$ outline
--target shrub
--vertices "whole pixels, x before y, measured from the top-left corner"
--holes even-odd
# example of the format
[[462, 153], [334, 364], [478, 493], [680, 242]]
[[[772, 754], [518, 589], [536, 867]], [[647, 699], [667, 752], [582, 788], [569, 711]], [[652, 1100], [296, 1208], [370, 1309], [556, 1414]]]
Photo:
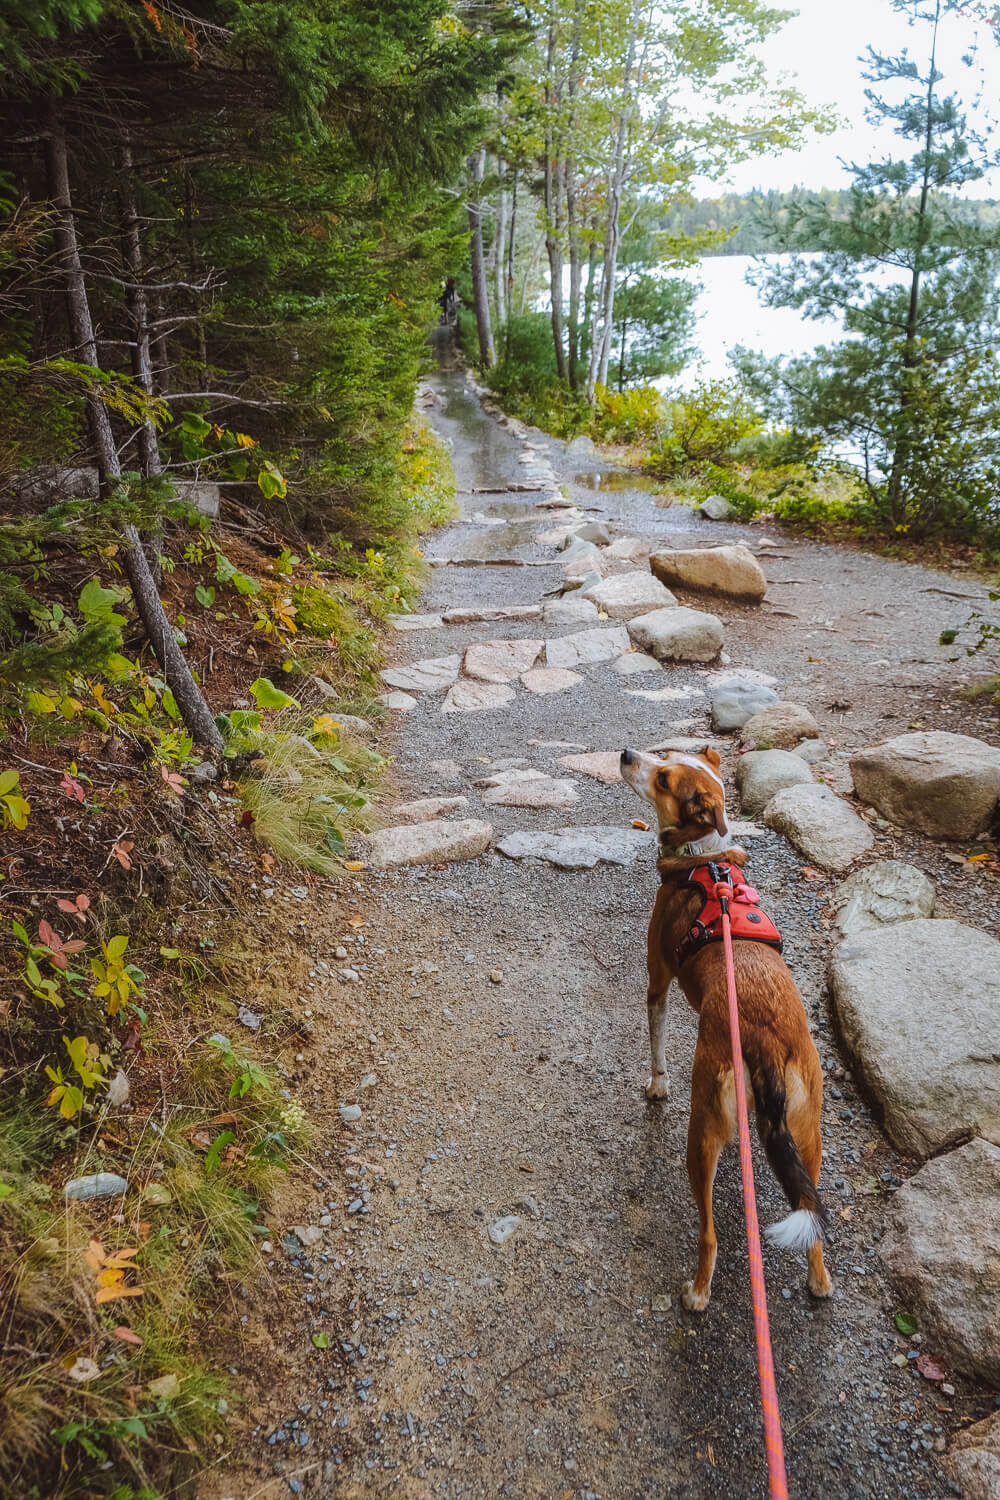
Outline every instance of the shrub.
[[666, 402], [653, 386], [641, 385], [619, 393], [599, 385], [595, 392], [595, 405], [591, 426], [592, 436], [597, 440], [612, 443], [629, 443], [654, 440], [659, 434], [666, 416]]
[[695, 387], [690, 394], [667, 404], [666, 421], [650, 461], [652, 468], [666, 477], [687, 467], [710, 464], [723, 465], [734, 460], [740, 446], [764, 433], [764, 419], [738, 380], [706, 382]]

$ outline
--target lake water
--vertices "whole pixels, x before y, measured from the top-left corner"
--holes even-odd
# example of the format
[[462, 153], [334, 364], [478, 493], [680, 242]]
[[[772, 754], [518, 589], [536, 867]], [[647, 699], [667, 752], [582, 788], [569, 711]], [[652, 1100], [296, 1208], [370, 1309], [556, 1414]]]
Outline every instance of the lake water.
[[[758, 258], [746, 256], [721, 256], [704, 258], [686, 274], [701, 287], [694, 309], [697, 321], [692, 341], [700, 351], [698, 361], [689, 366], [678, 380], [678, 385], [690, 384], [693, 379], [725, 379], [733, 373], [727, 358], [731, 350], [742, 344], [769, 357], [808, 354], [819, 344], [838, 338], [841, 324], [832, 318], [814, 322], [795, 309], [766, 307], [760, 300], [756, 289], [746, 281], [747, 270], [759, 264]], [[761, 258], [770, 263], [779, 262], [783, 257], [769, 256]], [[668, 380], [655, 382], [663, 389], [675, 382]]]

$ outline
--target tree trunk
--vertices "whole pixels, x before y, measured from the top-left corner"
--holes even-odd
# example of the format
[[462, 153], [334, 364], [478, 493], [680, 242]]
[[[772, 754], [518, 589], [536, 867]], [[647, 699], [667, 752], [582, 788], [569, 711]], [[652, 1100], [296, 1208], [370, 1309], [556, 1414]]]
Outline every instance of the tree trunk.
[[[122, 160], [121, 190], [123, 258], [132, 283], [125, 294], [133, 335], [131, 353], [132, 375], [147, 395], [152, 396], [154, 390], [149, 328], [148, 297], [143, 281], [143, 260], [133, 172], [134, 167], [130, 143], [125, 145]], [[162, 467], [155, 424], [148, 416], [139, 427], [138, 440], [142, 471], [147, 476], [162, 473]]]
[[[122, 560], [139, 616], [184, 722], [194, 740], [217, 751], [223, 750], [223, 741], [166, 616], [139, 534], [132, 522], [122, 526]], [[50, 114], [50, 131], [47, 142], [49, 190], [55, 211], [53, 233], [57, 257], [63, 278], [71, 336], [77, 361], [98, 369], [97, 345], [80, 255], [70, 189], [66, 140], [61, 120], [53, 104]], [[86, 396], [87, 417], [103, 490], [122, 473], [108, 411], [94, 390]]]
[[626, 150], [633, 105], [635, 57], [638, 38], [640, 2], [635, 0], [630, 18], [622, 83], [622, 96], [616, 138], [615, 156], [610, 174], [602, 274], [597, 318], [595, 323], [588, 376], [587, 397], [592, 403], [596, 384], [606, 385], [614, 314], [614, 295], [620, 232], [621, 204], [628, 164]]
[[546, 118], [544, 141], [544, 204], [546, 237], [545, 241], [549, 264], [551, 322], [557, 370], [560, 379], [567, 380], [568, 376], [563, 337], [563, 306], [560, 171], [552, 125], [552, 111], [560, 96], [554, 80], [556, 41], [554, 25], [550, 25], [548, 35], [546, 86], [545, 90]]
[[922, 252], [926, 239], [926, 226], [931, 174], [931, 152], [935, 119], [934, 90], [936, 80], [936, 43], [942, 3], [938, 0], [934, 18], [925, 109], [926, 114], [923, 169], [909, 295], [903, 354], [903, 367], [899, 403], [900, 429], [897, 434], [887, 489], [890, 517], [896, 525], [904, 522], [903, 488], [910, 457], [910, 443], [905, 431], [909, 418], [909, 409], [913, 401], [913, 373], [919, 363], [918, 344], [920, 287], [922, 274]]
[[469, 163], [473, 181], [473, 195], [470, 201], [468, 211], [470, 230], [470, 253], [474, 303], [477, 323], [480, 363], [485, 370], [491, 368], [495, 362], [495, 354], [490, 317], [486, 268], [483, 248], [481, 190], [485, 164], [485, 147], [481, 149], [470, 158]]
[[494, 241], [495, 265], [495, 288], [496, 310], [498, 324], [503, 326], [507, 321], [506, 272], [505, 264], [506, 254], [506, 236], [508, 207], [505, 166], [503, 159], [498, 154], [497, 165], [499, 180], [497, 219]]
[[577, 92], [581, 80], [578, 73], [582, 42], [581, 31], [581, 0], [575, 0], [568, 85], [570, 107], [566, 133], [568, 146], [563, 165], [563, 179], [566, 207], [566, 218], [570, 265], [568, 327], [569, 358], [568, 369], [570, 387], [574, 392], [579, 388], [579, 322], [581, 279], [581, 251], [577, 210], [576, 178], [573, 155]]

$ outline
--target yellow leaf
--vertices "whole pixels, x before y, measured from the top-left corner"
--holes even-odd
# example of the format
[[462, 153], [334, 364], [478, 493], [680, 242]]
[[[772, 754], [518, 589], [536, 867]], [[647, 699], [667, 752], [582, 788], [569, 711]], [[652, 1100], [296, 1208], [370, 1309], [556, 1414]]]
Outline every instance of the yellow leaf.
[[133, 1287], [104, 1287], [97, 1292], [95, 1298], [95, 1304], [101, 1304], [127, 1297], [139, 1297], [144, 1295], [144, 1289], [140, 1287]]
[[353, 928], [358, 928], [365, 925], [365, 919], [358, 914], [354, 914], [349, 919], [349, 925]]
[[364, 861], [356, 860], [349, 860], [344, 862], [344, 868], [350, 871], [361, 871], [365, 869], [366, 865]]
[[176, 1373], [172, 1372], [149, 1382], [147, 1388], [153, 1396], [165, 1399], [171, 1399], [179, 1393], [180, 1387], [180, 1380]]

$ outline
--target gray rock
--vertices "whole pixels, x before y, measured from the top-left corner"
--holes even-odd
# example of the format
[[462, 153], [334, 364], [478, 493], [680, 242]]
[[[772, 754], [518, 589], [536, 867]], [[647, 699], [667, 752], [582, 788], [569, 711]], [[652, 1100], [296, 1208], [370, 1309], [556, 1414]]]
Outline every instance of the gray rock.
[[600, 581], [605, 574], [605, 568], [585, 572], [577, 576], [568, 575], [564, 577], [561, 587], [561, 592], [565, 594], [575, 591], [581, 591]]
[[657, 609], [676, 607], [678, 602], [672, 593], [650, 573], [638, 569], [633, 571], [613, 575], [583, 590], [583, 595], [611, 618], [626, 621]]
[[611, 542], [607, 549], [607, 555], [620, 559], [632, 561], [649, 555], [649, 544], [636, 537], [620, 537]]
[[850, 757], [850, 765], [858, 796], [893, 822], [932, 836], [958, 839], [974, 837], [990, 822], [1000, 796], [1000, 748], [971, 737], [936, 731], [902, 735]]
[[712, 521], [721, 521], [734, 518], [736, 514], [734, 507], [722, 495], [714, 494], [707, 497], [705, 501], [698, 507], [699, 514]]
[[545, 644], [543, 640], [513, 639], [495, 639], [470, 645], [465, 651], [463, 669], [468, 677], [488, 683], [508, 683], [533, 667]]
[[781, 700], [753, 715], [743, 723], [740, 739], [746, 743], [752, 742], [759, 750], [789, 748], [805, 738], [814, 739], [818, 737], [819, 731], [815, 720], [810, 712], [803, 706]]
[[608, 546], [611, 541], [611, 536], [607, 529], [602, 523], [591, 520], [587, 520], [574, 526], [558, 549], [562, 551], [569, 547], [574, 538], [602, 547]]
[[621, 626], [593, 628], [550, 640], [546, 643], [546, 664], [551, 667], [573, 668], [579, 665], [614, 659], [627, 650], [629, 644], [627, 631]]
[[609, 570], [610, 565], [602, 552], [589, 543], [575, 542], [563, 555], [561, 562], [561, 569], [565, 579], [574, 578], [587, 579], [591, 573], [596, 573], [599, 578], [604, 577]]
[[568, 754], [560, 757], [557, 763], [561, 766], [593, 778], [606, 785], [618, 784], [622, 780], [620, 768], [620, 750]]
[[592, 826], [570, 827], [544, 832], [515, 832], [504, 837], [497, 845], [498, 850], [511, 859], [531, 858], [544, 860], [564, 869], [593, 868], [599, 861], [624, 866], [632, 865], [642, 852], [655, 846], [657, 836], [652, 832], [614, 826]]
[[196, 480], [185, 480], [171, 479], [179, 500], [194, 507], [202, 514], [212, 519], [218, 517], [221, 501], [221, 487], [218, 483]]
[[130, 1094], [130, 1085], [128, 1077], [120, 1067], [109, 1082], [107, 1096], [108, 1103], [113, 1108], [120, 1108], [129, 1102]]
[[656, 659], [642, 652], [632, 650], [620, 657], [613, 665], [612, 670], [619, 675], [626, 676], [640, 675], [655, 672], [662, 672], [663, 668]]
[[380, 703], [388, 709], [400, 712], [410, 712], [417, 706], [417, 699], [405, 692], [395, 691], [377, 695], [375, 701]]
[[374, 869], [385, 869], [403, 866], [457, 862], [477, 857], [489, 848], [493, 835], [492, 826], [474, 818], [452, 822], [434, 821], [385, 829], [368, 836], [370, 845], [369, 862]]
[[968, 1134], [981, 1135], [1000, 1145], [1000, 941], [954, 920], [917, 918], [862, 932], [842, 942], [830, 957], [829, 978], [844, 1041], [861, 1066], [867, 1083], [882, 1108], [886, 1130], [899, 1148], [925, 1157]]
[[817, 764], [829, 758], [829, 747], [823, 739], [807, 739], [790, 748], [790, 752], [803, 760], [807, 764]]
[[106, 1171], [69, 1180], [64, 1186], [64, 1195], [67, 1200], [85, 1201], [98, 1198], [125, 1194], [128, 1190], [128, 1181], [118, 1174], [107, 1172]]
[[519, 760], [512, 763], [508, 760], [502, 760], [495, 763], [483, 776], [476, 779], [474, 785], [478, 788], [494, 788], [523, 782], [545, 780], [548, 773], [528, 766], [525, 762]]
[[396, 824], [414, 824], [427, 822], [465, 810], [468, 806], [468, 799], [461, 795], [447, 797], [428, 797], [397, 805], [393, 810], [392, 816]]
[[945, 1466], [959, 1485], [964, 1500], [1000, 1500], [1000, 1411], [995, 1411], [991, 1416], [956, 1434], [949, 1448]]
[[[598, 618], [597, 606], [588, 599], [583, 596], [583, 588], [578, 592], [574, 592], [570, 597], [554, 599], [546, 603], [542, 614], [543, 622], [547, 625], [583, 624], [589, 622], [596, 622]], [[595, 577], [595, 582], [601, 581]]]
[[456, 761], [449, 759], [437, 759], [428, 762], [428, 770], [437, 782], [448, 785], [460, 784], [463, 778], [461, 767]]
[[594, 442], [589, 435], [582, 434], [573, 438], [567, 445], [566, 452], [567, 456], [575, 458], [594, 455], [596, 451]]
[[515, 697], [515, 690], [507, 684], [480, 682], [469, 679], [457, 681], [449, 690], [442, 705], [442, 713], [463, 712], [475, 712], [503, 707]]
[[299, 1241], [304, 1248], [311, 1248], [323, 1242], [323, 1231], [319, 1226], [313, 1225], [290, 1225], [291, 1232]]
[[262, 1019], [260, 1015], [252, 1010], [244, 1004], [241, 1004], [238, 1009], [237, 1015], [240, 1022], [248, 1029], [254, 1032], [259, 1031], [262, 1023]]
[[777, 694], [772, 689], [761, 684], [743, 679], [735, 678], [718, 687], [712, 696], [711, 711], [714, 728], [719, 732], [728, 733], [740, 728], [754, 715], [778, 702]]
[[996, 1385], [1000, 1384], [1000, 1280], [997, 1257], [1000, 1240], [1000, 1149], [984, 1140], [975, 1140], [926, 1164], [894, 1195], [880, 1251], [902, 1306], [918, 1315], [930, 1348], [945, 1355], [954, 1367]]
[[388, 622], [397, 632], [406, 632], [442, 628], [445, 622], [441, 614], [390, 614], [386, 616]]
[[838, 872], [846, 869], [873, 846], [874, 838], [870, 828], [828, 785], [790, 785], [776, 793], [762, 813], [765, 824], [786, 836], [811, 863]]
[[888, 860], [869, 865], [850, 876], [837, 889], [832, 898], [833, 905], [838, 908], [837, 925], [842, 937], [852, 937], [861, 932], [891, 924], [932, 916], [935, 904], [935, 886], [928, 876], [914, 866], [900, 861]]
[[488, 1236], [491, 1243], [498, 1248], [504, 1246], [514, 1235], [520, 1227], [522, 1220], [518, 1215], [509, 1215], [492, 1222], [488, 1228]]
[[539, 695], [543, 695], [566, 690], [579, 684], [583, 679], [579, 674], [567, 669], [560, 668], [538, 667], [521, 674], [521, 682], [528, 691]]
[[716, 616], [680, 606], [672, 608], [661, 608], [628, 621], [628, 634], [635, 643], [661, 660], [710, 661], [717, 655], [723, 643], [723, 625]]
[[761, 813], [775, 795], [786, 787], [811, 783], [813, 779], [808, 767], [801, 759], [781, 750], [747, 752], [737, 762], [736, 779], [743, 811], [755, 815]]
[[341, 1104], [338, 1111], [342, 1122], [346, 1124], [353, 1124], [359, 1122], [362, 1117], [362, 1110], [360, 1105], [354, 1104]]
[[737, 544], [711, 548], [693, 549], [654, 553], [650, 556], [649, 565], [652, 573], [668, 586], [707, 592], [757, 604], [764, 599], [767, 588], [767, 580], [757, 560], [745, 546]]
[[[210, 762], [206, 761], [198, 764], [188, 774], [193, 781], [199, 784], [207, 784], [216, 781], [218, 776], [217, 768]], [[310, 751], [314, 751], [315, 747], [310, 744]], [[299, 736], [295, 736], [296, 741]]]
[[489, 608], [471, 607], [456, 607], [445, 612], [442, 617], [445, 625], [455, 625], [492, 622], [504, 620], [531, 619], [538, 618], [542, 612], [541, 605], [513, 605]]
[[503, 806], [524, 808], [566, 810], [578, 801], [578, 791], [572, 781], [543, 775], [496, 786], [484, 792], [482, 801], [488, 806]]
[[418, 661], [407, 667], [383, 669], [379, 675], [389, 686], [407, 692], [435, 692], [443, 690], [456, 681], [459, 671], [461, 658], [456, 654], [438, 658], [429, 658]]

